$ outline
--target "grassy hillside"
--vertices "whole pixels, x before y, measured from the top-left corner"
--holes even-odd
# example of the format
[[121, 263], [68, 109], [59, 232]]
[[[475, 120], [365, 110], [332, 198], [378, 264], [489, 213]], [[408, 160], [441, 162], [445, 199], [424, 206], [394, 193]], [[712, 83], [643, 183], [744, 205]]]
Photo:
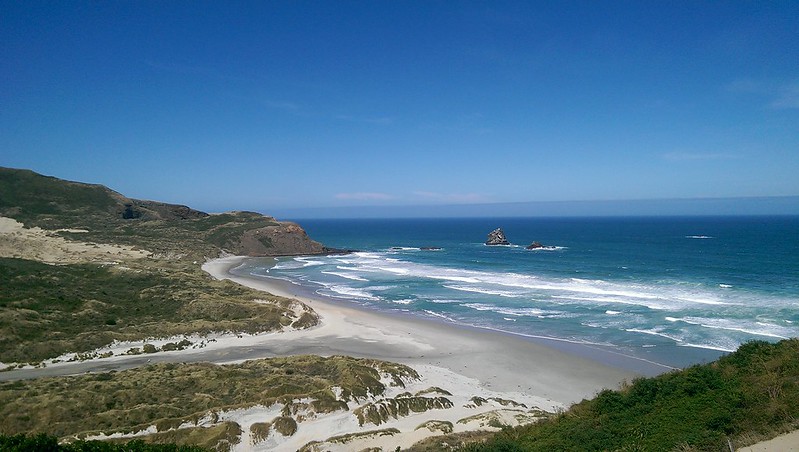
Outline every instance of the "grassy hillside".
[[699, 365], [653, 378], [642, 378], [618, 391], [606, 390], [590, 401], [583, 401], [555, 418], [533, 425], [504, 430], [485, 443], [466, 447], [468, 451], [637, 451], [727, 451], [753, 443], [799, 427], [799, 338], [776, 343], [754, 342], [743, 345], [739, 350], [710, 364]]
[[152, 251], [160, 256], [183, 256], [194, 260], [218, 256], [221, 251], [246, 255], [262, 255], [317, 254], [332, 251], [313, 241], [295, 224], [278, 222], [273, 218], [250, 212], [230, 212], [218, 215], [210, 215], [185, 206], [132, 199], [101, 185], [78, 183], [41, 175], [31, 171], [0, 167], [0, 215], [16, 219], [26, 226], [53, 230], [66, 228], [86, 230], [80, 233], [61, 231], [62, 236], [78, 240], [131, 245]]
[[170, 220], [203, 218], [209, 215], [186, 206], [131, 199], [104, 186], [63, 180], [38, 174], [32, 171], [0, 167], [0, 215], [15, 218], [29, 226], [37, 226], [47, 229], [95, 225], [118, 219]]
[[121, 216], [126, 203], [133, 204], [130, 200], [102, 186], [68, 182], [56, 178], [43, 176], [31, 171], [5, 168], [0, 168], [0, 215], [15, 218], [29, 226], [38, 226], [48, 229], [62, 228], [117, 215]]

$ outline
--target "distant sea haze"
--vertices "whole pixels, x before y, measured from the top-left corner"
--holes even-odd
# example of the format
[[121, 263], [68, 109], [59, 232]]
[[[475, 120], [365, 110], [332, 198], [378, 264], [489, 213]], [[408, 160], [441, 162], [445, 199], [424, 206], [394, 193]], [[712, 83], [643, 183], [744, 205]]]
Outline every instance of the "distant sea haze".
[[[274, 265], [257, 260], [249, 261], [235, 271], [291, 281], [332, 300], [379, 310], [413, 315], [533, 337], [542, 337], [606, 347], [624, 354], [676, 367], [712, 359], [750, 340], [775, 340], [799, 336], [799, 217], [748, 217], [580, 218], [563, 219], [509, 218], [504, 219], [370, 220], [302, 220], [302, 224], [312, 237], [332, 247], [361, 250], [350, 255], [282, 258]], [[502, 226], [512, 246], [485, 246], [484, 242], [488, 232]], [[524, 248], [535, 240], [546, 246], [542, 249], [530, 250]]]
[[786, 215], [799, 216], [799, 196], [772, 196], [766, 197], [714, 198], [638, 200], [572, 201], [495, 203], [485, 204], [425, 205], [404, 205], [316, 208], [269, 208], [264, 211], [279, 218], [309, 219], [322, 218], [460, 218], [539, 217], [556, 217], [653, 216], [755, 216]]

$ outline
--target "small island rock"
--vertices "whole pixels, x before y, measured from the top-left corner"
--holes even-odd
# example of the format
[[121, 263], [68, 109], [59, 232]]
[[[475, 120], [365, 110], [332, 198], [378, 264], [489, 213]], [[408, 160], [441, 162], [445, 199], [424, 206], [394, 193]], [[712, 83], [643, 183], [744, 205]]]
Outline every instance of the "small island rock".
[[534, 241], [533, 243], [526, 247], [526, 249], [531, 250], [535, 249], [544, 248], [544, 245], [537, 241]]
[[510, 245], [504, 233], [501, 228], [497, 228], [489, 233], [487, 240], [485, 243], [487, 245]]

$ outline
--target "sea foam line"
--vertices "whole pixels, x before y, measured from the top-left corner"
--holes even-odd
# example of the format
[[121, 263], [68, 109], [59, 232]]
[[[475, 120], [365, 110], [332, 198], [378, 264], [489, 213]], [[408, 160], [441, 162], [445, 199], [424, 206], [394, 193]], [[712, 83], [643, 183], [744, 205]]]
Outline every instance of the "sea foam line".
[[336, 276], [347, 279], [364, 282], [368, 282], [369, 280], [365, 278], [355, 275], [348, 273], [328, 271], [323, 271], [320, 273]]
[[507, 291], [493, 290], [485, 289], [477, 287], [462, 286], [452, 285], [445, 285], [444, 287], [449, 289], [468, 292], [479, 293], [489, 295], [494, 295], [509, 298], [519, 298], [523, 295]]

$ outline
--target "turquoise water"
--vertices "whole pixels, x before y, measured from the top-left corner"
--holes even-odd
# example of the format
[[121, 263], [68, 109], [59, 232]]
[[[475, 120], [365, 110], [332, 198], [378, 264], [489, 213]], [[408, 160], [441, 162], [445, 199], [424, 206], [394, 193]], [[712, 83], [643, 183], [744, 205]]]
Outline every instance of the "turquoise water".
[[[385, 311], [399, 312], [532, 337], [555, 338], [573, 342], [605, 345], [625, 354], [679, 367], [710, 359], [751, 339], [774, 340], [799, 336], [799, 217], [743, 217], [721, 218], [697, 217], [693, 218], [521, 219], [301, 220], [310, 236], [328, 246], [360, 250], [350, 255], [283, 258], [272, 268], [254, 265], [244, 269], [250, 274], [286, 279], [332, 299]], [[502, 226], [512, 246], [489, 247], [483, 244], [489, 231]], [[548, 247], [532, 251], [524, 247], [536, 240]]]

